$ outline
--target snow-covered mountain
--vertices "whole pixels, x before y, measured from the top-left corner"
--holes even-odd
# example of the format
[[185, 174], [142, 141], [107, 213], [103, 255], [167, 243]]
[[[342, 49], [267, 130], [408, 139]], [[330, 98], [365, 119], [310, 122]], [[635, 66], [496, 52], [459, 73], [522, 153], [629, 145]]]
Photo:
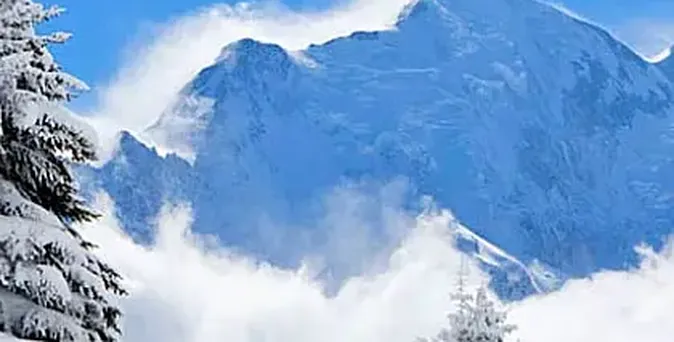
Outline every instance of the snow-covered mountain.
[[[489, 245], [508, 255], [509, 265], [521, 265], [518, 272], [569, 277], [586, 275], [601, 268], [623, 268], [636, 262], [633, 247], [643, 241], [658, 246], [665, 235], [672, 233], [674, 172], [671, 126], [674, 87], [658, 67], [647, 63], [603, 30], [569, 17], [548, 6], [532, 0], [421, 0], [403, 12], [395, 29], [383, 32], [361, 32], [301, 51], [289, 52], [278, 46], [246, 39], [224, 48], [221, 57], [186, 86], [174, 105], [146, 132], [153, 140], [180, 154], [164, 158], [129, 134], [122, 134], [116, 157], [100, 169], [90, 171], [94, 180], [114, 197], [122, 224], [141, 239], [151, 236], [147, 222], [158, 213], [164, 200], [192, 202], [195, 215], [194, 230], [219, 236], [223, 241], [274, 259], [288, 259], [288, 249], [299, 250], [311, 219], [321, 213], [321, 195], [342, 184], [386, 184], [403, 176], [410, 186], [404, 197], [405, 207], [413, 211], [420, 195], [430, 195], [441, 207], [451, 209], [471, 231], [474, 251]], [[273, 236], [259, 231], [265, 219], [288, 223]]]

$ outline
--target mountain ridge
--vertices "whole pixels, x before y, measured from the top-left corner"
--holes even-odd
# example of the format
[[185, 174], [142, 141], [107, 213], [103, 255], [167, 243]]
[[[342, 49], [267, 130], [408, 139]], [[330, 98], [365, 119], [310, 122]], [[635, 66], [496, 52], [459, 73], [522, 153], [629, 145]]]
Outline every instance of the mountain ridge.
[[[158, 199], [187, 200], [195, 207], [195, 231], [219, 235], [225, 241], [274, 259], [283, 258], [263, 247], [253, 228], [261, 215], [300, 226], [315, 213], [308, 209], [320, 194], [345, 181], [385, 183], [401, 175], [410, 181], [410, 191], [405, 207], [414, 211], [414, 197], [428, 195], [457, 214], [460, 221], [526, 264], [539, 261], [567, 277], [583, 276], [599, 269], [624, 267], [638, 262], [632, 248], [643, 241], [659, 247], [662, 237], [672, 232], [671, 172], [670, 135], [673, 86], [656, 66], [652, 66], [601, 29], [569, 17], [548, 6], [533, 1], [428, 1], [419, 1], [402, 15], [395, 30], [376, 32], [360, 32], [294, 53], [249, 39], [230, 45], [213, 65], [203, 70], [183, 91], [175, 106], [167, 110], [151, 131], [177, 138], [188, 132], [186, 142], [168, 138], [184, 151], [192, 149], [192, 163], [165, 162], [140, 152], [128, 159], [139, 147], [129, 142], [116, 158], [94, 175], [118, 202], [118, 215], [129, 230], [141, 229], [157, 209], [150, 204]], [[129, 189], [152, 189], [150, 196], [130, 195]], [[148, 177], [139, 172], [152, 163], [158, 171]], [[194, 110], [209, 102], [210, 110]]]

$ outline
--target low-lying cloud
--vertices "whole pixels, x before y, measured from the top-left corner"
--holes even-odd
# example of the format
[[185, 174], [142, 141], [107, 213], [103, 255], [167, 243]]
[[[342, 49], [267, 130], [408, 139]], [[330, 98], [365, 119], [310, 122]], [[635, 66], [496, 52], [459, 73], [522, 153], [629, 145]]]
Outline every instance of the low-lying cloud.
[[[210, 341], [251, 342], [265, 341], [328, 342], [332, 341], [369, 342], [375, 341], [412, 342], [416, 336], [431, 336], [445, 324], [445, 314], [453, 308], [448, 295], [455, 287], [459, 271], [466, 260], [453, 246], [451, 231], [458, 224], [448, 212], [430, 212], [408, 221], [411, 225], [409, 233], [391, 254], [385, 267], [363, 272], [346, 280], [334, 295], [328, 295], [323, 284], [313, 277], [314, 271], [307, 265], [294, 269], [280, 269], [263, 261], [235, 254], [226, 248], [212, 246], [207, 239], [190, 231], [191, 215], [188, 207], [166, 207], [157, 221], [157, 242], [149, 248], [137, 245], [121, 231], [111, 213], [112, 203], [106, 196], [99, 196], [98, 206], [108, 213], [95, 227], [85, 227], [85, 235], [101, 245], [100, 253], [125, 274], [132, 294], [122, 302], [125, 312], [125, 341], [205, 342]], [[600, 273], [589, 279], [573, 281], [557, 292], [530, 298], [510, 305], [510, 320], [520, 326], [516, 336], [522, 342], [553, 341], [567, 342], [628, 341], [670, 342], [674, 332], [674, 314], [671, 309], [674, 298], [674, 252], [668, 247], [661, 254], [645, 253], [642, 268], [633, 271]], [[475, 287], [489, 280], [472, 262], [467, 261], [469, 283]], [[346, 225], [358, 220], [345, 214], [343, 221]]]
[[658, 255], [648, 249], [640, 249], [644, 258], [640, 269], [629, 272], [606, 272], [594, 275], [591, 279], [576, 280], [569, 283], [560, 291], [542, 296], [529, 298], [513, 308], [511, 318], [520, 325], [520, 334], [523, 342], [532, 341], [566, 342], [615, 341], [653, 341], [662, 342], [671, 341], [674, 334], [674, 311], [670, 309], [674, 300], [674, 254], [671, 243]]
[[[323, 284], [311, 276], [315, 272], [307, 265], [294, 269], [281, 269], [261, 261], [234, 254], [225, 248], [208, 247], [203, 238], [190, 232], [190, 210], [186, 207], [167, 207], [158, 219], [156, 245], [149, 247], [136, 246], [119, 228], [112, 215], [106, 215], [101, 225], [84, 229], [86, 234], [101, 246], [100, 253], [127, 276], [132, 293], [123, 303], [125, 311], [125, 341], [162, 341], [188, 342], [221, 341], [242, 342], [265, 341], [327, 342], [332, 341], [413, 341], [416, 336], [431, 334], [442, 326], [447, 309], [451, 307], [449, 292], [454, 286], [462, 262], [461, 255], [453, 247], [450, 231], [455, 222], [448, 213], [431, 214], [410, 221], [414, 226], [398, 248], [389, 257], [385, 267], [377, 271], [366, 271], [348, 279], [334, 295], [327, 295]], [[479, 285], [487, 280], [474, 265], [469, 264], [468, 284]], [[105, 197], [101, 197], [98, 204], [110, 209], [112, 203]], [[361, 219], [342, 216], [344, 226]], [[350, 252], [346, 245], [343, 252]]]

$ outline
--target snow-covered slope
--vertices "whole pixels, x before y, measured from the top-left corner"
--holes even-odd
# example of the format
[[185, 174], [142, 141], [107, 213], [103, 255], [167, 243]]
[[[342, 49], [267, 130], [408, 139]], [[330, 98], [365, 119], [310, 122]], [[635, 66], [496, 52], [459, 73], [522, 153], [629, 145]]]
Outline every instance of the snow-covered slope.
[[[298, 249], [302, 226], [319, 211], [316, 204], [325, 192], [343, 183], [383, 184], [402, 176], [409, 180], [407, 208], [413, 210], [418, 195], [431, 195], [441, 207], [450, 208], [467, 227], [513, 256], [517, 264], [535, 265], [539, 273], [578, 277], [603, 268], [620, 268], [635, 263], [634, 245], [643, 242], [659, 245], [662, 237], [672, 232], [673, 151], [671, 143], [672, 84], [657, 67], [646, 62], [602, 30], [569, 17], [545, 5], [529, 0], [421, 0], [403, 13], [395, 31], [359, 33], [291, 54], [277, 46], [246, 39], [226, 47], [216, 63], [202, 71], [184, 90], [177, 102], [147, 131], [156, 140], [188, 157], [189, 162], [173, 156], [164, 159], [125, 133], [117, 157], [92, 175], [116, 199], [120, 218], [129, 230], [147, 238], [147, 220], [158, 212], [162, 200], [188, 200], [194, 205], [196, 231], [216, 234], [226, 242], [272, 258], [286, 258], [289, 249]], [[276, 227], [278, 235], [268, 242], [269, 232], [259, 233], [261, 217], [287, 223], [287, 229]]]

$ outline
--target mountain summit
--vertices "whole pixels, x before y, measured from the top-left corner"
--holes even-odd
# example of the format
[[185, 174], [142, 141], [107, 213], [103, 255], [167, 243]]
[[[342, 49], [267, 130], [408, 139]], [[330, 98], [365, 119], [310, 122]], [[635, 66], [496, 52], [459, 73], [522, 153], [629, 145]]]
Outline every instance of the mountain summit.
[[196, 232], [216, 234], [225, 242], [273, 259], [288, 256], [283, 243], [272, 244], [256, 231], [262, 216], [287, 224], [275, 234], [302, 236], [302, 226], [316, 214], [316, 203], [323, 194], [342, 184], [385, 184], [404, 177], [409, 185], [404, 205], [412, 210], [420, 195], [430, 195], [441, 207], [451, 209], [463, 224], [526, 264], [545, 265], [565, 277], [583, 276], [597, 270], [621, 268], [637, 262], [633, 247], [643, 241], [658, 246], [674, 225], [672, 123], [673, 86], [658, 67], [646, 62], [601, 29], [569, 17], [544, 4], [528, 0], [421, 0], [405, 10], [394, 30], [379, 32], [359, 32], [296, 52], [246, 39], [226, 47], [217, 62], [199, 73], [147, 133], [184, 157], [161, 157], [125, 133], [117, 156], [94, 174], [97, 181], [115, 198], [119, 217], [127, 229], [147, 238], [147, 221], [158, 213], [162, 201], [189, 201], [194, 207]]

